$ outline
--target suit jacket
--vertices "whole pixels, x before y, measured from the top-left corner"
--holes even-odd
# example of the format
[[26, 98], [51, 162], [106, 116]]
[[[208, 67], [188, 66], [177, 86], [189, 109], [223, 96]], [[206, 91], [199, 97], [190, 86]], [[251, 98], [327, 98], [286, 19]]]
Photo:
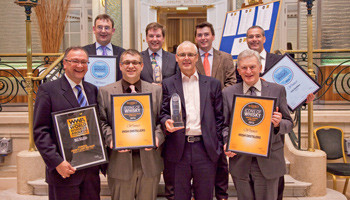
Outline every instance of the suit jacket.
[[[116, 81], [120, 80], [122, 78], [122, 74], [120, 70], [119, 64], [120, 62], [120, 58], [121, 54], [126, 50], [118, 46], [116, 46], [112, 44], [113, 51], [113, 55], [117, 56], [116, 57], [116, 70], [117, 68], [116, 74], [117, 76]], [[90, 44], [83, 47], [88, 53], [90, 55], [96, 55], [96, 43], [92, 43], [94, 44]]]
[[[77, 171], [69, 178], [63, 179], [59, 173], [55, 169], [63, 160], [58, 148], [58, 144], [52, 120], [51, 113], [53, 112], [80, 107], [76, 97], [68, 81], [65, 77], [60, 78], [60, 79], [42, 84], [38, 90], [34, 110], [34, 137], [35, 143], [46, 165], [46, 179], [47, 183], [55, 185], [75, 185], [81, 183], [84, 178], [84, 171], [90, 170], [98, 172], [99, 167], [93, 167]], [[88, 101], [90, 105], [97, 103], [97, 88], [91, 84], [83, 81], [83, 85]]]
[[[100, 114], [100, 118], [102, 130], [107, 145], [108, 147], [112, 140], [112, 120], [111, 95], [116, 94], [123, 94], [123, 91], [121, 81], [116, 82], [99, 88], [98, 97], [99, 110]], [[113, 150], [110, 155], [109, 164], [107, 172], [109, 177], [124, 180], [129, 180], [132, 176], [133, 169], [132, 158], [132, 151], [128, 152], [122, 153]], [[152, 93], [152, 105], [153, 109], [152, 111], [156, 137], [158, 137], [159, 141], [159, 147], [164, 141], [164, 136], [159, 123], [157, 122], [158, 116], [160, 112], [161, 98], [162, 94], [161, 87], [141, 80], [141, 87], [142, 93]], [[142, 149], [140, 149], [141, 166], [144, 174], [148, 177], [153, 177], [159, 175], [163, 169], [163, 162], [161, 156], [161, 148], [160, 148], [149, 151]]]
[[[261, 74], [262, 74], [267, 71], [271, 68], [272, 68], [274, 64], [282, 58], [282, 55], [275, 54], [267, 52], [266, 58], [265, 69]], [[238, 72], [237, 67], [236, 65], [236, 71], [237, 83], [243, 82], [242, 81], [242, 79]]]
[[[271, 149], [269, 158], [257, 157], [258, 164], [264, 177], [268, 179], [278, 178], [284, 175], [286, 171], [285, 166], [284, 154], [283, 147], [284, 146], [280, 136], [282, 134], [289, 133], [292, 129], [293, 124], [289, 112], [287, 105], [286, 96], [286, 92], [284, 86], [279, 85], [274, 83], [267, 82], [262, 80], [262, 87], [261, 96], [270, 97], [276, 97], [277, 99], [276, 105], [279, 109], [282, 114], [282, 119], [278, 128], [273, 128], [273, 132], [271, 134]], [[243, 94], [243, 82], [229, 87], [223, 90], [224, 108], [224, 116], [225, 118], [223, 134], [225, 138], [225, 141], [227, 141], [227, 136], [230, 129], [229, 128], [231, 119], [231, 115], [233, 98], [235, 94]], [[238, 154], [230, 159], [229, 167], [230, 169], [230, 173], [237, 177], [243, 178], [249, 172], [252, 156]]]
[[[171, 76], [177, 73], [179, 70], [175, 57], [175, 55], [169, 52], [162, 50], [162, 80]], [[143, 69], [141, 73], [141, 79], [150, 83], [154, 82], [153, 77], [153, 70], [149, 53], [147, 48], [147, 50], [141, 52], [141, 54], [143, 58], [144, 65]]]
[[[235, 68], [232, 57], [231, 55], [225, 52], [216, 50], [217, 49], [213, 49], [213, 57], [212, 70], [211, 77], [213, 77], [219, 80], [221, 84], [221, 88], [223, 88], [232, 85], [236, 83], [236, 73]], [[199, 58], [196, 64], [196, 67], [199, 74], [205, 75], [204, 67], [201, 58]]]
[[[222, 126], [223, 122], [222, 107], [222, 95], [220, 82], [216, 79], [199, 74], [199, 80], [200, 104], [200, 113], [202, 136], [205, 147], [208, 155], [213, 162], [217, 162], [219, 156], [222, 151], [222, 143], [220, 142], [222, 138]], [[186, 123], [186, 112], [183, 89], [181, 73], [178, 73], [173, 76], [164, 80], [162, 85], [163, 89], [163, 100], [160, 120], [164, 128], [166, 120], [171, 119], [170, 102], [172, 94], [177, 93], [180, 97], [181, 101], [183, 122]], [[165, 143], [163, 149], [163, 154], [164, 158], [172, 162], [177, 162], [181, 159], [185, 145], [185, 134], [186, 124], [185, 128], [172, 133], [168, 133], [166, 136]]]

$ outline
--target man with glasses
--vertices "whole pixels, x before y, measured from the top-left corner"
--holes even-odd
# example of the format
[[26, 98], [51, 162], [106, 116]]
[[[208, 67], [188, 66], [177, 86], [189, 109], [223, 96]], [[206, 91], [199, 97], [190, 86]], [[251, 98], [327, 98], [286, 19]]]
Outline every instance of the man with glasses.
[[[193, 180], [193, 186], [194, 198], [198, 200], [212, 200], [217, 162], [222, 151], [222, 144], [220, 140], [223, 120], [222, 109], [222, 100], [221, 85], [219, 81], [211, 77], [200, 75], [196, 69], [196, 63], [198, 59], [198, 51], [196, 45], [186, 40], [178, 46], [176, 57], [181, 73], [178, 73], [169, 78], [164, 80], [162, 84], [163, 88], [163, 100], [160, 120], [162, 125], [166, 131], [166, 137], [163, 151], [163, 155], [165, 162], [165, 169], [173, 174], [175, 199], [178, 200], [190, 200], [192, 195], [191, 188], [191, 180]], [[184, 123], [184, 127], [174, 127], [174, 122], [171, 118], [171, 98], [175, 93], [179, 95], [181, 102], [182, 119]]]
[[106, 144], [112, 149], [113, 145], [112, 139], [113, 129], [111, 99], [111, 94], [144, 93], [152, 93], [152, 114], [155, 129], [156, 143], [157, 149], [149, 148], [134, 150], [126, 150], [112, 151], [109, 157], [109, 163], [107, 172], [108, 176], [108, 183], [112, 196], [112, 200], [132, 200], [136, 199], [143, 200], [156, 200], [161, 171], [163, 170], [163, 161], [160, 154], [162, 150], [158, 149], [164, 141], [164, 137], [158, 120], [158, 116], [160, 112], [160, 108], [162, 95], [161, 87], [147, 82], [140, 79], [140, 75], [143, 68], [143, 59], [139, 52], [132, 49], [130, 49], [123, 52], [121, 56], [120, 68], [122, 73], [122, 79], [114, 83], [99, 88], [98, 97], [99, 110], [102, 129]]
[[178, 67], [175, 59], [175, 55], [162, 49], [162, 46], [165, 40], [165, 30], [164, 26], [156, 22], [154, 22], [147, 25], [146, 30], [146, 40], [148, 44], [147, 50], [141, 52], [144, 62], [144, 67], [141, 73], [141, 79], [151, 83], [161, 84], [162, 80], [169, 77], [173, 75], [178, 71]]
[[242, 78], [243, 82], [228, 87], [223, 90], [224, 114], [225, 119], [223, 135], [226, 147], [231, 120], [232, 116], [233, 100], [234, 94], [270, 97], [276, 98], [276, 107], [271, 120], [273, 126], [270, 137], [271, 143], [269, 158], [259, 157], [240, 154], [236, 154], [232, 152], [225, 152], [229, 158], [229, 167], [237, 192], [238, 200], [276, 200], [278, 195], [279, 178], [284, 175], [286, 171], [283, 148], [284, 144], [281, 135], [288, 133], [293, 129], [293, 122], [288, 109], [286, 97], [286, 92], [284, 86], [264, 81], [260, 77], [260, 73], [262, 69], [261, 60], [259, 53], [253, 50], [248, 49], [238, 54], [238, 71]]
[[115, 31], [113, 19], [108, 15], [106, 14], [101, 14], [96, 17], [94, 22], [93, 31], [95, 35], [96, 41], [96, 43], [84, 46], [89, 55], [116, 56], [116, 64], [117, 62], [116, 69], [116, 73], [117, 75], [116, 80], [120, 80], [122, 76], [121, 72], [119, 68], [120, 56], [124, 49], [118, 46], [111, 44], [111, 39]]
[[100, 189], [99, 166], [95, 166], [77, 171], [71, 164], [63, 159], [58, 147], [58, 140], [54, 131], [54, 127], [52, 121], [51, 113], [64, 110], [80, 107], [97, 103], [97, 88], [93, 85], [84, 81], [83, 78], [88, 69], [88, 53], [81, 47], [71, 47], [66, 50], [63, 62], [65, 71], [65, 75], [60, 79], [42, 84], [39, 88], [37, 93], [34, 111], [34, 137], [35, 143], [46, 165], [46, 181], [49, 186], [49, 200], [56, 200], [65, 199], [78, 200], [83, 199], [92, 200], [96, 200], [100, 199]]

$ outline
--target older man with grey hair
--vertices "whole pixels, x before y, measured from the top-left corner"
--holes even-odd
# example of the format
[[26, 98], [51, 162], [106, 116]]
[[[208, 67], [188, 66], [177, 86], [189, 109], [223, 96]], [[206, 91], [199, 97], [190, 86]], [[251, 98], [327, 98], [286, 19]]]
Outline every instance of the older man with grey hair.
[[280, 135], [287, 133], [292, 130], [292, 122], [287, 105], [286, 96], [286, 92], [284, 86], [264, 81], [259, 77], [262, 67], [260, 57], [258, 52], [253, 50], [248, 49], [240, 53], [238, 57], [238, 73], [242, 76], [243, 82], [228, 87], [223, 90], [224, 112], [225, 121], [223, 133], [225, 143], [227, 143], [227, 138], [229, 130], [234, 95], [249, 95], [267, 97], [276, 97], [276, 107], [271, 120], [273, 127], [271, 131], [271, 145], [269, 158], [244, 155], [239, 153], [227, 152], [226, 155], [230, 157], [229, 162], [230, 170], [237, 192], [238, 200], [272, 200], [277, 199], [279, 178], [286, 173], [283, 146], [283, 142]]
[[[221, 85], [219, 81], [214, 78], [198, 74], [196, 67], [196, 63], [198, 59], [198, 51], [195, 45], [188, 40], [178, 46], [176, 57], [181, 73], [178, 73], [163, 81], [163, 98], [162, 109], [160, 119], [162, 125], [166, 131], [166, 137], [164, 145], [163, 154], [165, 164], [164, 166], [168, 174], [171, 173], [174, 181], [174, 187], [175, 199], [190, 200], [192, 195], [191, 190], [191, 179], [193, 183], [194, 198], [198, 200], [212, 200], [214, 185], [217, 161], [222, 150], [222, 142], [221, 144], [223, 118], [222, 113], [222, 100]], [[178, 94], [181, 100], [181, 110], [184, 127], [174, 127], [174, 122], [171, 118], [171, 98], [174, 94]]]

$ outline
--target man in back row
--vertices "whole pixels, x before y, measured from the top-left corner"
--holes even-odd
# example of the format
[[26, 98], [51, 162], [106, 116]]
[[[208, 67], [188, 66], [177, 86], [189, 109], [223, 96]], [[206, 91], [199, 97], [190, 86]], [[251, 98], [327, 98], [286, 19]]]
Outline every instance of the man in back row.
[[147, 25], [146, 30], [146, 40], [148, 44], [148, 49], [141, 52], [144, 62], [144, 67], [141, 73], [141, 79], [148, 82], [153, 83], [161, 84], [162, 80], [171, 76], [175, 74], [179, 70], [175, 59], [175, 55], [162, 49], [162, 46], [165, 40], [164, 41], [165, 34], [165, 30], [164, 26], [156, 22], [154, 22]]
[[90, 55], [112, 56], [116, 56], [116, 79], [117, 81], [121, 79], [122, 78], [122, 74], [119, 67], [120, 57], [120, 56], [124, 50], [124, 49], [118, 46], [111, 44], [111, 40], [114, 33], [115, 32], [114, 23], [113, 19], [108, 15], [106, 14], [100, 14], [95, 18], [93, 30], [96, 39], [96, 43], [87, 45], [83, 47], [88, 53]]
[[[236, 83], [236, 79], [235, 68], [233, 62], [232, 56], [228, 53], [217, 50], [212, 47], [212, 44], [215, 38], [215, 34], [214, 30], [213, 25], [208, 22], [202, 22], [196, 26], [195, 35], [195, 40], [199, 48], [199, 55], [200, 57], [197, 62], [196, 66], [198, 73], [215, 78], [220, 81], [221, 85], [221, 89], [228, 86], [232, 85]], [[218, 162], [217, 167], [215, 183], [215, 195], [218, 200], [224, 200], [228, 199], [227, 188], [228, 190], [228, 165], [226, 156], [223, 151]]]

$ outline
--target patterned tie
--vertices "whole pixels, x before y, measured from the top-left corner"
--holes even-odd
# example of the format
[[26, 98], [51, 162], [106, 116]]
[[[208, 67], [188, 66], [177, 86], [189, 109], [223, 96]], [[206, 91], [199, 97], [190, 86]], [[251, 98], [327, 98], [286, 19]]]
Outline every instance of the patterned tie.
[[210, 64], [208, 59], [209, 53], [206, 53], [204, 54], [205, 56], [203, 63], [205, 74], [206, 76], [210, 76], [211, 75], [210, 72]]
[[130, 85], [129, 88], [131, 89], [131, 93], [137, 93], [135, 89], [135, 85]]
[[153, 79], [155, 83], [161, 83], [162, 79], [160, 68], [156, 61], [155, 56], [156, 58], [157, 53], [153, 53], [152, 56], [151, 64], [153, 69]]
[[257, 89], [253, 86], [249, 88], [250, 94], [252, 96], [257, 96], [256, 92], [254, 91]]
[[102, 50], [102, 54], [103, 56], [107, 56], [108, 55], [107, 52], [107, 47], [105, 46], [100, 46]]
[[80, 106], [81, 107], [87, 106], [88, 104], [86, 99], [83, 93], [80, 85], [76, 85], [75, 87], [78, 91], [78, 97], [77, 99]]

